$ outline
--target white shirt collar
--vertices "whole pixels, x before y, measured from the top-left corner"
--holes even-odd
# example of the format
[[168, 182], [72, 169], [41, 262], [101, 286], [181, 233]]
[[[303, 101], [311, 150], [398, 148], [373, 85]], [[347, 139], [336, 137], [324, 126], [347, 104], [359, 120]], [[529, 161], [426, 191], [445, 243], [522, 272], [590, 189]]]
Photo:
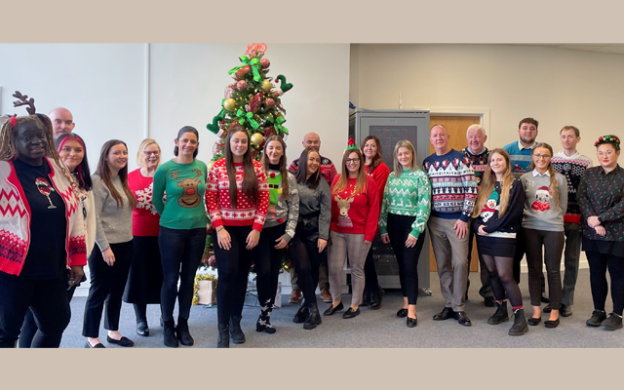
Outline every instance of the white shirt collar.
[[485, 152], [488, 149], [484, 146], [482, 150], [478, 153], [473, 152], [472, 149], [469, 148], [471, 147], [467, 147], [468, 150], [471, 154], [476, 156], [481, 154]]
[[550, 172], [548, 169], [543, 175], [539, 173], [535, 168], [532, 172], [533, 177], [540, 176], [546, 176], [550, 177]]
[[518, 142], [518, 146], [519, 150], [526, 149], [533, 149], [533, 148], [537, 142], [535, 142], [531, 145], [528, 147], [523, 146], [519, 140]]

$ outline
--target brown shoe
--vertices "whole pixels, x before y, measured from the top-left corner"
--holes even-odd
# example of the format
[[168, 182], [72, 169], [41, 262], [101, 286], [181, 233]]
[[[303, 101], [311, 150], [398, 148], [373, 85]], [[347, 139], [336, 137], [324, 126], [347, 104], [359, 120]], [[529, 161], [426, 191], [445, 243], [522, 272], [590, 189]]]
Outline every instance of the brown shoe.
[[302, 300], [302, 296], [301, 291], [302, 290], [296, 289], [292, 291], [289, 298], [289, 302], [292, 303], [297, 303], [301, 301]]
[[321, 292], [321, 297], [324, 303], [331, 303], [332, 301], [332, 297], [330, 293], [327, 289], [322, 289]]

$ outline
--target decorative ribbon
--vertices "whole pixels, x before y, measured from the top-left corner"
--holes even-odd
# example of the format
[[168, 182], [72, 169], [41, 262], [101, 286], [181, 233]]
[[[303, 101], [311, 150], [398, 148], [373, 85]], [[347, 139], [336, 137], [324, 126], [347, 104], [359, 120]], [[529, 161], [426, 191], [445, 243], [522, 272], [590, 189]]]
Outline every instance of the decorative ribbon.
[[281, 125], [286, 121], [284, 117], [280, 116], [276, 117], [278, 118], [274, 118], [272, 117], [267, 120], [275, 127], [278, 136], [281, 131], [284, 134], [289, 135], [289, 130], [285, 127]]
[[261, 81], [261, 77], [259, 72], [260, 66], [260, 60], [254, 57], [250, 59], [247, 55], [239, 57], [242, 64], [232, 69], [227, 73], [231, 75], [236, 72], [243, 67], [248, 65], [251, 67], [254, 77], [253, 76], [254, 81], [259, 82]]
[[258, 129], [259, 125], [253, 118], [254, 113], [250, 112], [245, 113], [240, 109], [239, 108], [236, 114], [236, 116], [241, 119], [239, 119], [239, 122], [242, 126], [246, 120], [248, 122], [254, 130]]

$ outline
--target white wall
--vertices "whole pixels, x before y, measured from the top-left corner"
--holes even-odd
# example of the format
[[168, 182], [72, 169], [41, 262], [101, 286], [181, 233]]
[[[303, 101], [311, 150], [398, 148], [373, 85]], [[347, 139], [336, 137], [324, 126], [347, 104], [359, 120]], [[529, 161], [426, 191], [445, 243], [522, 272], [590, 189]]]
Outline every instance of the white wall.
[[525, 117], [534, 117], [540, 122], [538, 140], [550, 143], [556, 151], [560, 149], [559, 131], [565, 124], [579, 127], [583, 139], [578, 150], [596, 160], [593, 143], [600, 135], [613, 133], [624, 136], [621, 126], [621, 111], [624, 104], [624, 56], [532, 46], [490, 45], [428, 45], [424, 44], [386, 45], [359, 45], [351, 50], [358, 65], [351, 64], [351, 70], [359, 73], [350, 88], [352, 101], [357, 101], [359, 107], [374, 109], [397, 109], [399, 90], [402, 94], [403, 108], [486, 108], [490, 110], [490, 121], [488, 130], [490, 147], [502, 146], [517, 139], [518, 121]]

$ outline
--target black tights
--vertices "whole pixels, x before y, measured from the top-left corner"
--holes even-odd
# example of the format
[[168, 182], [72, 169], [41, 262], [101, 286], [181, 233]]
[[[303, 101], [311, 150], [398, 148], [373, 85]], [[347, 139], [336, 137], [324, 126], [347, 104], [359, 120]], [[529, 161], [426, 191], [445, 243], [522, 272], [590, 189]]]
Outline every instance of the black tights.
[[317, 303], [315, 291], [319, 280], [319, 267], [322, 262], [327, 262], [327, 247], [319, 254], [318, 247], [318, 240], [311, 241], [306, 238], [301, 238], [297, 235], [291, 241], [289, 246], [291, 261], [292, 259], [298, 279], [298, 284], [303, 294], [305, 304], [309, 306]]
[[284, 250], [275, 249], [276, 241], [285, 234], [285, 223], [272, 227], [264, 227], [259, 240], [263, 242], [263, 250], [259, 252], [255, 262], [255, 269], [257, 276], [257, 289], [259, 304], [264, 307], [272, 308], [275, 301], [278, 286], [279, 272], [281, 268]]
[[522, 296], [517, 282], [514, 277], [514, 257], [504, 257], [485, 255], [481, 255], [484, 261], [488, 270], [494, 296], [497, 301], [501, 301], [505, 299], [505, 294], [506, 292], [512, 307], [518, 307], [523, 305], [522, 300]]
[[623, 258], [592, 251], [586, 251], [586, 255], [590, 266], [590, 278], [592, 295], [594, 303], [594, 309], [599, 310], [605, 310], [605, 304], [608, 291], [608, 285], [606, 276], [607, 268], [609, 272], [611, 283], [611, 293], [613, 304], [613, 312], [619, 315], [623, 315], [624, 303], [624, 260]]

